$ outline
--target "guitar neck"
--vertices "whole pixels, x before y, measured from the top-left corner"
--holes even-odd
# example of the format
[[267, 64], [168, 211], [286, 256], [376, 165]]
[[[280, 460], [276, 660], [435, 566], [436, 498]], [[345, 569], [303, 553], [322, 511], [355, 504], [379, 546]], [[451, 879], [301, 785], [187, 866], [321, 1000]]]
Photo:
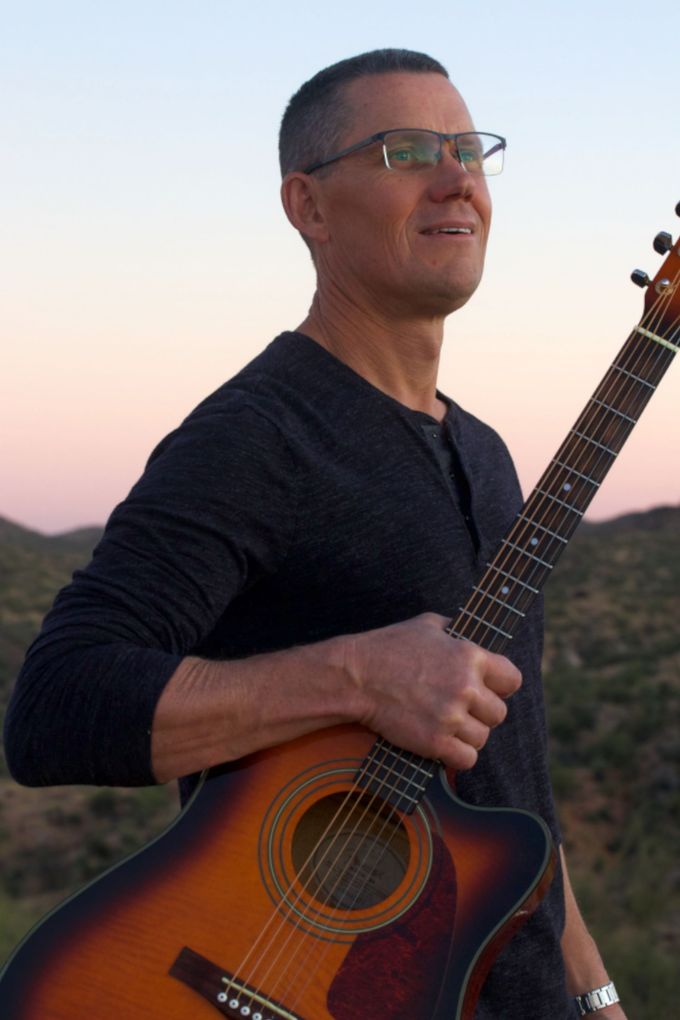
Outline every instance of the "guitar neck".
[[680, 328], [676, 328], [675, 341], [658, 336], [640, 323], [633, 331], [544, 472], [467, 601], [446, 629], [452, 636], [473, 641], [488, 650], [500, 653], [511, 641], [532, 603], [542, 588], [672, 360], [680, 343]]
[[[445, 630], [452, 637], [472, 641], [490, 651], [502, 652], [514, 637], [639, 418], [680, 347], [680, 242], [673, 246], [670, 235], [660, 233], [655, 240], [655, 250], [670, 253], [653, 281], [637, 270], [632, 278], [646, 288], [645, 312], [556, 453], [466, 601]], [[437, 763], [403, 751], [379, 737], [356, 775], [357, 784], [378, 794], [405, 813], [413, 812], [437, 768]], [[675, 210], [680, 215], [680, 202]]]

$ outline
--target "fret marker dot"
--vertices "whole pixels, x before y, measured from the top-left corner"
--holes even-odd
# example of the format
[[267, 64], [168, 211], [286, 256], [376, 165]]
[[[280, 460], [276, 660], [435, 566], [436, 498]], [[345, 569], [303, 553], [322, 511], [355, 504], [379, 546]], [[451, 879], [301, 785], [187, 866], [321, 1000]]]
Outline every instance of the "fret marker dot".
[[568, 492], [570, 491], [572, 487], [570, 483], [565, 483], [563, 487], [563, 491]]
[[538, 539], [535, 537], [533, 537], [530, 542], [530, 543], [532, 546], [536, 546], [538, 543]]
[[501, 588], [501, 592], [504, 596], [505, 595], [509, 594], [510, 588], [506, 585]]

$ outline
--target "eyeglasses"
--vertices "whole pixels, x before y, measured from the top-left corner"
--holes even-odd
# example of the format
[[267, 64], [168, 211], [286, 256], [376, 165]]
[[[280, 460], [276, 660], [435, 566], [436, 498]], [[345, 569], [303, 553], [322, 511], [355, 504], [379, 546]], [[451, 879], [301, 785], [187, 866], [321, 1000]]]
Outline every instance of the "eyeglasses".
[[474, 132], [448, 134], [426, 129], [409, 129], [392, 129], [377, 133], [340, 151], [333, 156], [310, 165], [302, 172], [309, 174], [354, 152], [381, 141], [384, 161], [388, 169], [410, 172], [436, 165], [441, 159], [444, 143], [448, 143], [449, 151], [465, 170], [472, 174], [488, 176], [500, 174], [503, 168], [504, 153], [507, 143], [505, 138], [494, 134]]

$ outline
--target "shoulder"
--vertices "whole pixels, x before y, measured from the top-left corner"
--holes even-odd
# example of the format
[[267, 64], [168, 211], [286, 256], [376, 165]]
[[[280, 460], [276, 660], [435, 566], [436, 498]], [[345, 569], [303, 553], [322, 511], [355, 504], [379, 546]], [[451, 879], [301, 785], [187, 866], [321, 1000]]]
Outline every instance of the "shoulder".
[[261, 453], [270, 448], [273, 456], [278, 456], [289, 447], [287, 435], [291, 430], [290, 402], [286, 398], [285, 372], [281, 372], [286, 358], [284, 335], [278, 338], [233, 377], [222, 384], [199, 403], [180, 424], [163, 438], [151, 453], [148, 464], [186, 450], [198, 463], [236, 457], [256, 449]]

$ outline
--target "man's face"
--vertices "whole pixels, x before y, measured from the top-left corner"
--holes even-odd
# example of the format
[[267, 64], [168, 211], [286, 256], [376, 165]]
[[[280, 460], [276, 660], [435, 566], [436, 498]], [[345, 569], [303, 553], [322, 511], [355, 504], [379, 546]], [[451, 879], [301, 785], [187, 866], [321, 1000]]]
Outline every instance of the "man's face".
[[[385, 166], [380, 142], [337, 161], [319, 180], [321, 202], [328, 229], [327, 239], [315, 249], [318, 273], [342, 287], [349, 299], [406, 318], [446, 315], [466, 302], [480, 282], [491, 216], [491, 203], [485, 178], [465, 171], [446, 147], [438, 164], [411, 172], [391, 170]], [[394, 73], [364, 77], [350, 84], [345, 91], [352, 125], [338, 148], [346, 147], [375, 133], [395, 128], [427, 128], [446, 133], [473, 131], [472, 121], [462, 98], [448, 80], [441, 75], [426, 73]], [[439, 227], [470, 227], [471, 233], [456, 234], [436, 232]]]

